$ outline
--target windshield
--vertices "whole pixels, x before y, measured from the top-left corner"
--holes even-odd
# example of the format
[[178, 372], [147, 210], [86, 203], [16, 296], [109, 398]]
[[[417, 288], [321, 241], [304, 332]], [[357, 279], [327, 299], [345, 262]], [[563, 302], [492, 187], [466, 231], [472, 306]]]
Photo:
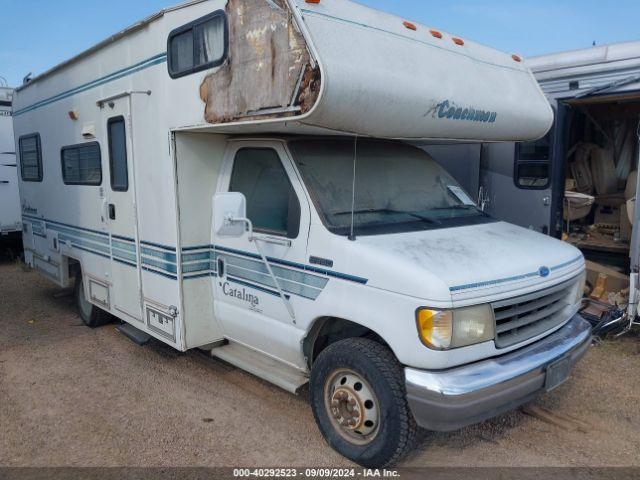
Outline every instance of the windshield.
[[[357, 143], [357, 153], [355, 185], [354, 232], [357, 236], [421, 230], [484, 223], [493, 220], [477, 208], [469, 196], [452, 177], [423, 150], [400, 142], [359, 139]], [[351, 139], [306, 139], [291, 141], [290, 147], [300, 171], [327, 228], [337, 234], [346, 235], [350, 233], [351, 221], [355, 141]]]

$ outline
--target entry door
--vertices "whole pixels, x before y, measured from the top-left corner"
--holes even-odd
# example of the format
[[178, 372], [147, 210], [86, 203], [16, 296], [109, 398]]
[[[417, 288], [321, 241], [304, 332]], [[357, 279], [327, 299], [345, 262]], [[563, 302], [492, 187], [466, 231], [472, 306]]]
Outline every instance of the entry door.
[[534, 153], [543, 149], [540, 141], [524, 144], [505, 143], [501, 144], [485, 144], [482, 148], [482, 161], [480, 199], [479, 203], [484, 206], [485, 212], [499, 219], [544, 233], [549, 233], [551, 214], [551, 197], [552, 189], [550, 159], [543, 155]]
[[108, 167], [109, 175], [108, 182], [104, 182], [104, 194], [103, 214], [111, 239], [112, 304], [114, 309], [127, 317], [142, 322], [141, 285], [137, 223], [131, 129], [131, 118], [128, 107], [128, 99], [124, 98], [105, 108], [106, 136], [105, 143], [108, 147]]
[[553, 197], [555, 172], [553, 159], [555, 149], [554, 140], [558, 122], [556, 122], [546, 136], [536, 141], [515, 143], [499, 143], [483, 144], [481, 152], [481, 165], [479, 202], [487, 213], [498, 219], [547, 234], [555, 232], [555, 225], [552, 225]]
[[17, 160], [13, 132], [13, 117], [11, 116], [10, 107], [5, 107], [0, 104], [0, 232], [20, 230], [21, 210], [18, 189]]
[[[261, 248], [268, 258], [273, 271], [293, 310], [299, 314], [308, 294], [304, 285], [304, 272], [298, 267], [305, 262], [310, 215], [308, 204], [290, 157], [280, 142], [232, 142], [225, 155], [225, 162], [218, 191], [222, 192], [231, 191], [244, 193], [247, 201], [247, 216], [252, 221], [255, 235]], [[216, 237], [214, 232], [215, 260], [218, 275], [214, 280], [214, 298], [216, 315], [220, 321], [226, 337], [294, 364], [300, 346], [295, 344], [295, 323], [258, 253], [256, 242], [250, 242], [247, 235], [240, 238]]]

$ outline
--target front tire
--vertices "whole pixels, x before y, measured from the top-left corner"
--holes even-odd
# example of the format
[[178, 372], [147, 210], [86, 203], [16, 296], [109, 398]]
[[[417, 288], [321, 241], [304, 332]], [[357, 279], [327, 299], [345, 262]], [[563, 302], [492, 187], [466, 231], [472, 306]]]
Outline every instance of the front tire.
[[407, 404], [403, 370], [393, 353], [386, 347], [372, 340], [363, 338], [352, 338], [339, 341], [326, 348], [317, 358], [312, 368], [310, 384], [310, 399], [316, 422], [330, 446], [344, 456], [366, 468], [382, 468], [394, 465], [413, 448], [418, 428]]
[[75, 298], [79, 313], [84, 324], [91, 328], [96, 328], [111, 322], [111, 315], [102, 310], [88, 301], [85, 292], [83, 279], [81, 274], [76, 275], [75, 290]]

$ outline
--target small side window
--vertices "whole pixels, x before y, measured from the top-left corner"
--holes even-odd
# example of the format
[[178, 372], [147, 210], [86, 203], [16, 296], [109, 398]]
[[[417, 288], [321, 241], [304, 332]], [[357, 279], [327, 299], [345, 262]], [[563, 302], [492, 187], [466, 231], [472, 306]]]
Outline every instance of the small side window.
[[102, 182], [102, 171], [100, 145], [96, 142], [64, 147], [61, 152], [62, 174], [64, 183], [68, 185], [84, 185], [99, 186]]
[[537, 141], [529, 142], [516, 143], [515, 167], [514, 172], [516, 186], [522, 189], [547, 189], [550, 183], [550, 164], [552, 153], [552, 138], [550, 133]]
[[19, 148], [21, 175], [23, 181], [28, 182], [41, 182], [43, 179], [42, 157], [40, 135], [36, 133], [20, 137], [19, 142]]
[[228, 47], [228, 29], [226, 15], [223, 11], [217, 11], [172, 31], [168, 39], [168, 63], [169, 73], [172, 78], [177, 78], [221, 65], [227, 57]]
[[243, 193], [247, 201], [247, 215], [254, 225], [255, 230], [293, 238], [298, 237], [300, 222], [300, 204], [277, 152], [273, 149], [261, 148], [246, 148], [238, 151], [235, 158], [229, 191]]
[[125, 119], [120, 116], [108, 120], [108, 140], [111, 187], [113, 191], [119, 191], [124, 192], [128, 190], [128, 175], [127, 154], [126, 131]]

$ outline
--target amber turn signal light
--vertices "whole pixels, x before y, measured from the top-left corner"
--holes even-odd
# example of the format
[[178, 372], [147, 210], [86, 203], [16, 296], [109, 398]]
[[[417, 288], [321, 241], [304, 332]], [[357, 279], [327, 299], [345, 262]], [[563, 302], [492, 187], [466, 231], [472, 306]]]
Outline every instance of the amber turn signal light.
[[417, 29], [416, 25], [410, 22], [406, 21], [404, 21], [403, 24], [406, 28], [411, 30], [416, 31]]

